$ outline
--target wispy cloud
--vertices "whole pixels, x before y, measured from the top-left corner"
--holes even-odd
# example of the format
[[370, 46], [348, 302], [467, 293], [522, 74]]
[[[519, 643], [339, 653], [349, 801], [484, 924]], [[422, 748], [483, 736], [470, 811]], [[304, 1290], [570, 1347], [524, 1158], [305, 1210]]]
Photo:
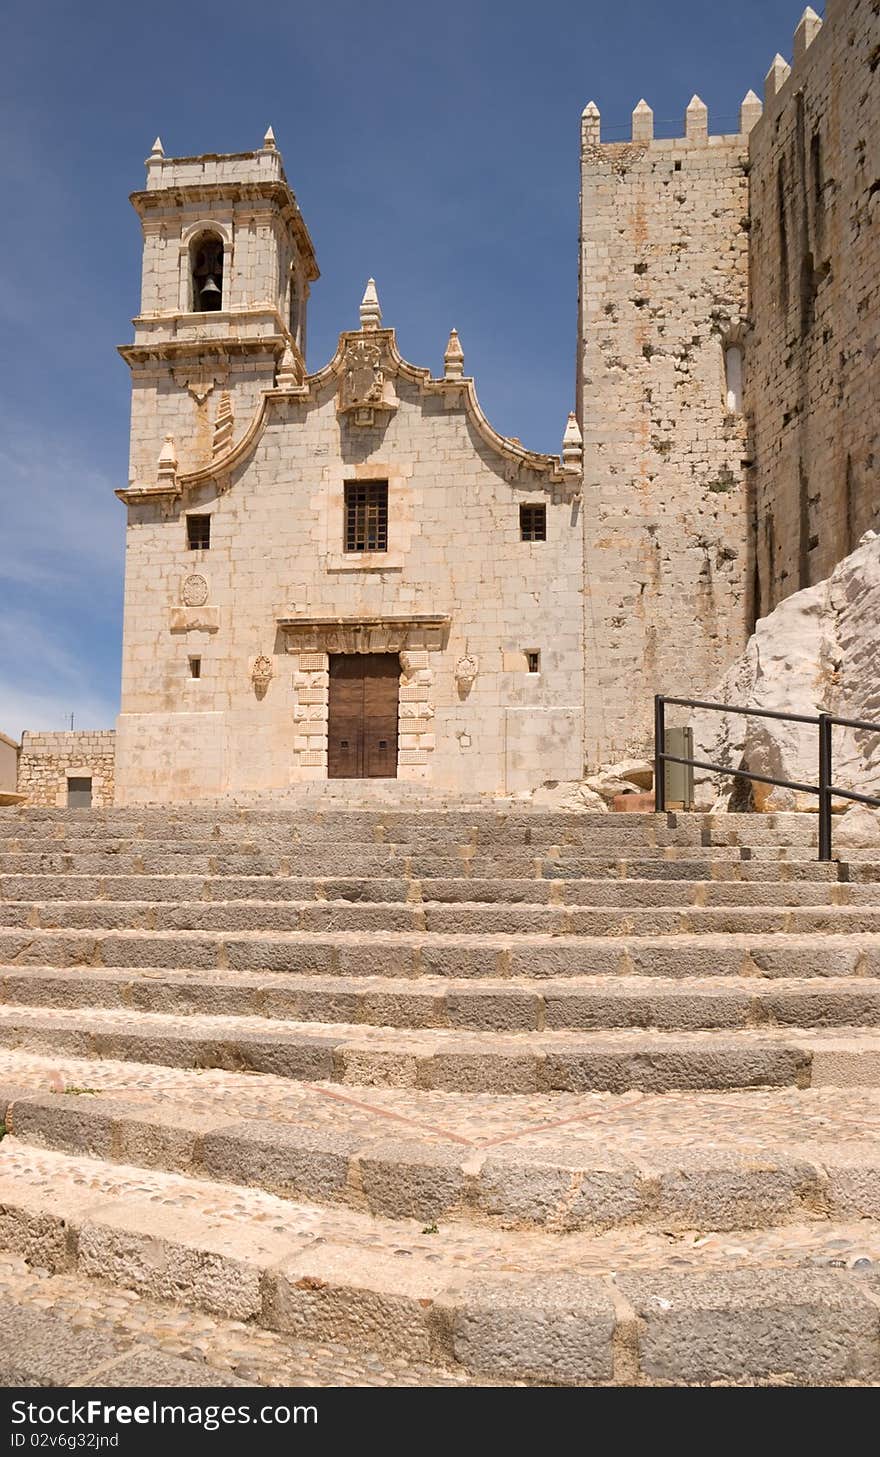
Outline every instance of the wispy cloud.
[[2, 669], [0, 669], [0, 730], [19, 741], [24, 730], [58, 730], [69, 729], [73, 713], [75, 729], [112, 728], [115, 722], [116, 705], [108, 700], [87, 694], [78, 696], [63, 693], [31, 693], [6, 680]]
[[123, 512], [113, 493], [114, 483], [62, 440], [49, 435], [41, 438], [0, 414], [0, 581], [95, 590], [96, 576], [116, 591], [122, 568]]
[[89, 667], [87, 655], [79, 642], [69, 647], [60, 626], [55, 630], [27, 611], [8, 607], [0, 616], [0, 730], [16, 738], [26, 729], [60, 729], [69, 727], [72, 712], [77, 727], [112, 727], [116, 713], [116, 701]]

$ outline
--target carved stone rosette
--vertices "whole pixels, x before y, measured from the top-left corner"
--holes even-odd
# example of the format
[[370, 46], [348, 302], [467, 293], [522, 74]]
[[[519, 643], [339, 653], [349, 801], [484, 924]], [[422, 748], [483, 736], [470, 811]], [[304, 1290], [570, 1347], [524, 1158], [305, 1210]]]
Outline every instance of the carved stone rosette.
[[207, 602], [209, 591], [207, 579], [202, 574], [190, 574], [183, 580], [181, 588], [181, 600], [184, 605], [190, 607], [201, 607]]

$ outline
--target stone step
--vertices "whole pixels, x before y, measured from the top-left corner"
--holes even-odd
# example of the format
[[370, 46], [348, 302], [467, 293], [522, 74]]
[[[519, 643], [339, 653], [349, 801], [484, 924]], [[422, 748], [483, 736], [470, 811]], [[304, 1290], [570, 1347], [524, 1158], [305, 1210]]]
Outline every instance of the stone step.
[[876, 1283], [860, 1261], [880, 1254], [880, 1231], [871, 1220], [846, 1225], [816, 1220], [767, 1232], [720, 1235], [701, 1244], [636, 1230], [559, 1237], [541, 1233], [427, 1226], [287, 1200], [256, 1190], [39, 1149], [8, 1136], [0, 1148], [0, 1246], [48, 1269], [136, 1291], [147, 1300], [182, 1301], [192, 1309], [321, 1344], [345, 1332], [356, 1347], [494, 1378], [576, 1385], [785, 1381], [790, 1384], [875, 1383], [880, 1376]]
[[880, 974], [880, 937], [876, 934], [679, 934], [674, 936], [502, 935], [348, 932], [317, 933], [156, 931], [152, 930], [0, 929], [0, 966], [100, 967], [251, 971], [347, 976], [523, 977], [533, 979], [588, 975], [800, 977], [875, 976]]
[[0, 1253], [0, 1341], [3, 1351], [3, 1377], [5, 1386], [114, 1388], [263, 1387], [267, 1388], [493, 1386], [493, 1380], [469, 1377], [462, 1369], [409, 1361], [404, 1355], [389, 1359], [331, 1343], [315, 1346], [266, 1329], [182, 1309], [168, 1301], [148, 1300], [135, 1291], [70, 1272], [51, 1275], [20, 1257]]
[[218, 902], [58, 901], [0, 902], [0, 928], [233, 932], [384, 932], [487, 935], [624, 936], [737, 933], [766, 934], [863, 933], [880, 932], [880, 915], [873, 905], [781, 906], [713, 906], [619, 907], [468, 902], [433, 902], [269, 901], [255, 899]]
[[256, 1187], [284, 1198], [336, 1204], [391, 1218], [489, 1222], [508, 1228], [539, 1228], [558, 1232], [640, 1224], [657, 1232], [770, 1227], [804, 1219], [880, 1218], [880, 1100], [875, 1090], [781, 1090], [729, 1094], [673, 1093], [660, 1096], [546, 1095], [516, 1114], [509, 1105], [523, 1101], [472, 1095], [360, 1089], [347, 1101], [326, 1088], [296, 1087], [272, 1076], [197, 1072], [77, 1059], [52, 1060], [0, 1051], [0, 1119], [16, 1138], [36, 1146]]
[[109, 836], [164, 837], [199, 838], [273, 838], [310, 843], [339, 839], [347, 843], [379, 841], [424, 843], [452, 840], [501, 844], [536, 843], [565, 838], [577, 844], [597, 834], [635, 839], [649, 843], [695, 843], [714, 837], [721, 843], [817, 844], [817, 815], [753, 815], [552, 813], [548, 811], [468, 813], [417, 811], [404, 813], [343, 811], [332, 813], [220, 813], [172, 806], [151, 813], [121, 809], [98, 809], [79, 814], [61, 810], [53, 815], [27, 808], [0, 811], [0, 835], [84, 839]]
[[25, 903], [58, 901], [159, 902], [307, 902], [311, 900], [365, 902], [465, 902], [518, 903], [640, 908], [678, 906], [741, 907], [824, 906], [831, 905], [880, 906], [880, 884], [771, 880], [751, 881], [561, 879], [452, 877], [426, 880], [390, 876], [345, 878], [240, 876], [83, 875], [72, 874], [0, 876], [0, 902]]
[[880, 1033], [864, 1028], [809, 1030], [775, 1027], [692, 1031], [547, 1029], [527, 1035], [463, 1029], [415, 1029], [340, 1023], [302, 1023], [252, 1016], [192, 1014], [181, 1017], [145, 1012], [132, 1015], [106, 1008], [67, 1009], [0, 1005], [0, 1046], [50, 1054], [112, 1058], [187, 1067], [210, 1067], [273, 1073], [296, 1080], [461, 1091], [512, 1093], [744, 1088], [761, 1086], [876, 1085], [880, 1082]]
[[851, 864], [821, 863], [812, 858], [759, 857], [733, 847], [699, 851], [636, 849], [637, 859], [565, 853], [546, 855], [517, 852], [473, 857], [424, 854], [418, 850], [400, 855], [395, 849], [369, 847], [363, 850], [346, 848], [284, 854], [255, 851], [247, 853], [211, 851], [196, 854], [175, 846], [157, 853], [150, 846], [117, 853], [103, 848], [76, 854], [55, 850], [37, 854], [13, 852], [0, 854], [0, 875], [106, 875], [273, 877], [442, 878], [508, 879], [513, 878], [581, 879], [586, 878], [786, 880], [833, 881], [858, 878]]
[[178, 1015], [199, 1014], [407, 1028], [453, 1028], [510, 1032], [628, 1027], [692, 1030], [699, 1028], [880, 1026], [880, 977], [788, 978], [606, 976], [555, 978], [547, 989], [523, 977], [482, 979], [318, 976], [220, 971], [168, 972], [157, 968], [59, 969], [48, 967], [0, 967], [0, 1004], [38, 1008], [113, 1008]]

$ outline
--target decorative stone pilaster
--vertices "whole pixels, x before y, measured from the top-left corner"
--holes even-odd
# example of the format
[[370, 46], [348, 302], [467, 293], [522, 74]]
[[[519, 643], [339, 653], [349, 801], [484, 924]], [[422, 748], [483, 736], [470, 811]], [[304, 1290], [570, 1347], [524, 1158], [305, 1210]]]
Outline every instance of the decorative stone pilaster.
[[435, 747], [436, 741], [434, 730], [433, 676], [427, 650], [406, 650], [400, 654], [401, 666], [398, 731], [398, 778], [411, 781], [428, 779], [430, 756]]
[[293, 681], [296, 694], [294, 713], [295, 734], [294, 743], [302, 778], [323, 779], [327, 777], [328, 757], [329, 683], [329, 658], [326, 652], [302, 651], [298, 655]]

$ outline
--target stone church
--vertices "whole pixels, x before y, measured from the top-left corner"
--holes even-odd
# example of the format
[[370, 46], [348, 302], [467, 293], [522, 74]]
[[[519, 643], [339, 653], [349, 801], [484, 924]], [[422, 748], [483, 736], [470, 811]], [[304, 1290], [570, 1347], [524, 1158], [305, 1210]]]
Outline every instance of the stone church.
[[402, 359], [372, 279], [331, 361], [311, 373], [306, 363], [307, 308], [319, 274], [316, 253], [271, 129], [253, 153], [169, 158], [157, 138], [133, 204], [143, 229], [143, 281], [133, 343], [120, 350], [133, 378], [129, 485], [118, 492], [128, 511], [122, 699], [115, 744], [115, 797], [119, 804], [269, 792], [315, 779], [398, 778], [437, 792], [519, 793], [647, 747], [653, 693], [708, 695], [743, 647], [756, 621], [792, 591], [822, 579], [878, 519], [880, 356], [878, 10], [871, 0], [829, 0], [825, 23], [808, 7], [794, 34], [792, 63], [775, 56], [760, 99], [749, 90], [734, 129], [715, 133], [699, 96], [688, 104], [681, 136], [656, 138], [651, 107], [638, 103], [627, 140], [604, 140], [598, 108], [588, 104], [581, 119], [578, 363], [570, 400], [560, 400], [561, 456], [551, 458], [497, 433], [482, 412], [456, 330], [449, 335], [442, 376]]

